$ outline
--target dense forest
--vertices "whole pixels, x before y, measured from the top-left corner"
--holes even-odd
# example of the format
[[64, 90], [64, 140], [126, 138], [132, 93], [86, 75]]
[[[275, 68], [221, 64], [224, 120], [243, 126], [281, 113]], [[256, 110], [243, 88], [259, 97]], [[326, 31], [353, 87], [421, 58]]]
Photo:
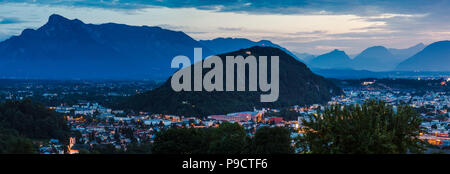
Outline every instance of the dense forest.
[[32, 102], [29, 98], [21, 101], [13, 101], [9, 100], [0, 104], [0, 153], [36, 153], [37, 150], [33, 144], [34, 141], [40, 140], [44, 140], [52, 138], [57, 139], [63, 142], [67, 141], [69, 133], [69, 128], [63, 116], [55, 112], [48, 109], [41, 104]]

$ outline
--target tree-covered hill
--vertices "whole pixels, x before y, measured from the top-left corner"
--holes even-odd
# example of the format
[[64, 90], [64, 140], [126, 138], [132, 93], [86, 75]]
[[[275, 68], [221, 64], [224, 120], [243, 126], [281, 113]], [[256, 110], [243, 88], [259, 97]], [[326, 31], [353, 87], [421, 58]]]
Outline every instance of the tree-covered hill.
[[[283, 107], [295, 105], [302, 105], [320, 103], [326, 103], [332, 96], [341, 94], [343, 91], [332, 82], [319, 75], [312, 73], [308, 67], [280, 49], [271, 47], [255, 47], [243, 49], [229, 53], [218, 55], [222, 60], [224, 72], [226, 69], [225, 56], [250, 55], [254, 55], [259, 63], [259, 56], [267, 56], [270, 61], [270, 56], [279, 56], [279, 97], [277, 101], [273, 102], [260, 102], [260, 95], [270, 93], [259, 90], [251, 92], [248, 91], [248, 82], [246, 82], [246, 91], [225, 92], [221, 91], [206, 92], [205, 90], [198, 92], [187, 91], [175, 92], [171, 87], [171, 79], [169, 79], [160, 87], [154, 90], [132, 97], [121, 105], [124, 108], [129, 108], [139, 111], [147, 111], [157, 113], [203, 117], [214, 114], [224, 114], [233, 112], [250, 111], [254, 108], [267, 107]], [[203, 68], [203, 74], [211, 70]], [[245, 79], [248, 81], [248, 67]], [[269, 61], [268, 63], [269, 71], [271, 65]]]
[[35, 103], [28, 99], [21, 101], [7, 101], [0, 104], [0, 153], [31, 153], [35, 151], [30, 144], [33, 139], [47, 139], [54, 138], [64, 142], [66, 141], [69, 133], [69, 128], [63, 116], [53, 111], [48, 109], [39, 103]]

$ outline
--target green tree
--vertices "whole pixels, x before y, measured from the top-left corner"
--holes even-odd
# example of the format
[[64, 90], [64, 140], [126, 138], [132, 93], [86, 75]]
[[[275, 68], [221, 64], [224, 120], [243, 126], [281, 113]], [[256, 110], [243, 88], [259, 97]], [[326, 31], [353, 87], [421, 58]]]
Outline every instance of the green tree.
[[203, 129], [191, 128], [171, 128], [157, 133], [152, 148], [152, 152], [156, 154], [239, 154], [246, 153], [248, 148], [249, 142], [248, 138], [246, 135], [244, 128], [237, 123], [223, 123], [217, 128], [207, 128]]
[[127, 144], [127, 148], [126, 153], [129, 154], [151, 154], [151, 150], [152, 146], [150, 143], [144, 143], [138, 144], [133, 142], [128, 145]]
[[291, 145], [290, 131], [286, 128], [282, 127], [263, 127], [261, 128], [260, 128], [256, 131], [254, 139], [253, 138], [252, 152], [258, 154], [291, 154], [295, 151]]
[[16, 138], [12, 138], [7, 141], [7, 148], [6, 153], [9, 154], [31, 154], [36, 153], [35, 149], [30, 139], [26, 138], [18, 137], [14, 137]]
[[209, 153], [216, 154], [239, 154], [244, 153], [246, 152], [246, 148], [248, 144], [246, 136], [246, 133], [243, 127], [237, 123], [231, 123], [225, 122], [218, 126], [220, 127], [213, 129], [213, 139], [210, 144]]
[[31, 141], [38, 139], [40, 140], [54, 138], [59, 139], [62, 143], [67, 143], [68, 137], [70, 135], [70, 131], [66, 121], [62, 115], [51, 110], [39, 103], [33, 102], [29, 99], [18, 101], [9, 100], [0, 104], [0, 153], [32, 153], [37, 152], [37, 148], [32, 145]]
[[305, 135], [298, 138], [297, 146], [305, 152], [324, 154], [394, 154], [419, 153], [424, 151], [424, 145], [418, 137], [421, 130], [421, 119], [414, 109], [406, 105], [399, 106], [396, 113], [393, 108], [382, 101], [370, 100], [361, 106], [357, 105], [344, 106], [336, 105], [327, 107], [324, 112], [317, 116], [311, 115], [306, 119], [302, 120], [306, 130]]
[[79, 154], [90, 154], [90, 152], [88, 150], [84, 149], [80, 149], [79, 152]]
[[153, 143], [152, 152], [156, 154], [201, 154], [207, 152], [208, 144], [206, 140], [205, 130], [192, 128], [171, 128], [173, 129], [168, 129], [157, 133]]
[[119, 149], [116, 149], [114, 145], [112, 144], [94, 144], [92, 148], [91, 153], [96, 154], [116, 154], [121, 153], [123, 152]]

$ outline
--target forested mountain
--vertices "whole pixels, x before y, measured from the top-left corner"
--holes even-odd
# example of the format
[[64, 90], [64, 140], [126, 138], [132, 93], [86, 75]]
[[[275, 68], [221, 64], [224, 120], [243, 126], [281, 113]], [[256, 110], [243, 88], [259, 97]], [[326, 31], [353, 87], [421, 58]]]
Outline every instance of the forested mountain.
[[[249, 53], [257, 58], [259, 62], [258, 56], [279, 56], [279, 99], [275, 102], [260, 103], [260, 95], [265, 93], [259, 90], [252, 92], [247, 91], [245, 92], [207, 92], [203, 90], [202, 92], [187, 92], [189, 91], [175, 92], [171, 87], [171, 79], [167, 80], [161, 87], [143, 94], [132, 97], [123, 104], [122, 107], [129, 108], [157, 113], [162, 113], [180, 115], [201, 117], [216, 114], [223, 114], [242, 111], [251, 111], [255, 107], [278, 107], [319, 103], [326, 103], [332, 96], [342, 94], [341, 89], [328, 80], [311, 72], [308, 67], [280, 49], [271, 47], [255, 47], [241, 50], [219, 55], [219, 56], [225, 63], [225, 56], [247, 55]], [[204, 74], [211, 69], [203, 69]]]

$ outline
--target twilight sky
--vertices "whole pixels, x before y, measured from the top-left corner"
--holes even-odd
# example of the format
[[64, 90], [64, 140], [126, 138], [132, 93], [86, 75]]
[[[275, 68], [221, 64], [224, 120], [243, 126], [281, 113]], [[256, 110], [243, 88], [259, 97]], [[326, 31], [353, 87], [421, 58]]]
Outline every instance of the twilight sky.
[[196, 0], [181, 1], [177, 0], [0, 0], [0, 41], [19, 34], [24, 28], [37, 28], [46, 23], [49, 15], [56, 13], [71, 19], [77, 18], [86, 23], [93, 23], [97, 24], [111, 22], [138, 25], [160, 26], [167, 29], [183, 31], [195, 39], [212, 39], [218, 37], [242, 37], [257, 41], [263, 39], [270, 40], [292, 51], [320, 54], [336, 49], [344, 50], [350, 55], [357, 54], [367, 47], [378, 45], [395, 48], [404, 48], [412, 46], [421, 42], [427, 44], [441, 40], [450, 40], [450, 0], [380, 0], [376, 1], [364, 0], [359, 1], [355, 0], [342, 1], [338, 0]]

